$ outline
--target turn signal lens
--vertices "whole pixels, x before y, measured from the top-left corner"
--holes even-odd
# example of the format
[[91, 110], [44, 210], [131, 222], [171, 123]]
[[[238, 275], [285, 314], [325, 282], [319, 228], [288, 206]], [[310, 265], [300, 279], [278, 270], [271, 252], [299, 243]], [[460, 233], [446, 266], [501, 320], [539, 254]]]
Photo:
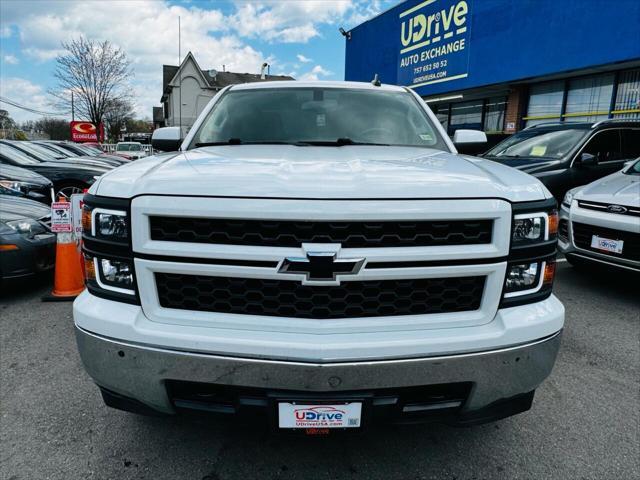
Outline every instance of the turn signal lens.
[[554, 211], [549, 212], [548, 220], [549, 224], [549, 239], [556, 237], [558, 232], [559, 218], [557, 210], [552, 210]]
[[93, 257], [84, 254], [84, 264], [85, 282], [96, 282], [96, 274], [94, 261]]
[[85, 205], [82, 210], [82, 215], [81, 219], [82, 223], [82, 230], [88, 235], [90, 235], [92, 230], [92, 213], [89, 207]]
[[0, 251], [11, 251], [18, 250], [19, 248], [17, 245], [13, 244], [2, 244], [4, 245], [0, 245]]
[[543, 285], [547, 286], [553, 284], [556, 268], [556, 264], [555, 260], [550, 260], [546, 262], [543, 279]]

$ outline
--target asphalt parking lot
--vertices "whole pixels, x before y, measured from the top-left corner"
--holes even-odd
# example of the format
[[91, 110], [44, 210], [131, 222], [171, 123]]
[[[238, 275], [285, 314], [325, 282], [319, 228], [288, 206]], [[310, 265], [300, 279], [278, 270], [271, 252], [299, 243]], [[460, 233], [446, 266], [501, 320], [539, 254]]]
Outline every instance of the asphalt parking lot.
[[239, 427], [236, 422], [225, 420], [168, 419], [140, 417], [104, 407], [96, 388], [83, 370], [75, 346], [70, 303], [40, 303], [40, 297], [50, 288], [45, 279], [3, 289], [0, 299], [0, 467], [1, 479], [179, 479], [202, 480], [251, 479], [576, 479], [628, 479], [640, 477], [640, 291], [638, 278], [617, 272], [581, 271], [561, 262], [554, 291], [564, 303], [567, 311], [563, 345], [553, 374], [538, 391], [532, 411], [492, 424], [467, 429], [438, 426], [385, 427], [365, 435], [308, 439], [272, 436], [260, 428]]

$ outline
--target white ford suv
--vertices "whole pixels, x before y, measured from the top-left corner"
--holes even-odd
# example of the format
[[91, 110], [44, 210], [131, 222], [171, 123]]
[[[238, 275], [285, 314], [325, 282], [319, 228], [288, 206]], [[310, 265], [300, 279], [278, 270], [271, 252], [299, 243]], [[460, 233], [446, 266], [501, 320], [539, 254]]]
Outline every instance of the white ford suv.
[[[74, 316], [79, 350], [85, 366], [109, 406], [140, 413], [172, 414], [194, 410], [242, 415], [261, 414], [276, 428], [313, 433], [364, 428], [378, 421], [437, 421], [472, 425], [529, 410], [536, 387], [550, 374], [559, 348], [565, 309], [552, 292], [555, 264], [557, 224], [556, 201], [538, 180], [517, 170], [487, 160], [460, 155], [424, 102], [410, 88], [339, 82], [266, 82], [227, 87], [214, 97], [183, 141], [176, 127], [155, 131], [154, 148], [174, 151], [135, 161], [103, 175], [85, 196], [83, 216], [87, 290], [74, 301]], [[477, 136], [459, 131], [457, 138]]]

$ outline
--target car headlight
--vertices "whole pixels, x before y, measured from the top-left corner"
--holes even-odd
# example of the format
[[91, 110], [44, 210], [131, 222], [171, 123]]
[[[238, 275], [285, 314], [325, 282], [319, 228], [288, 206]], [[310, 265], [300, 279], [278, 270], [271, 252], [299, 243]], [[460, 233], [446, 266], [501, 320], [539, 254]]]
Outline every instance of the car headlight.
[[529, 245], [555, 239], [557, 235], [558, 225], [558, 214], [556, 209], [552, 211], [518, 215], [514, 216], [512, 236], [512, 244], [515, 246]]
[[31, 189], [38, 186], [31, 183], [20, 181], [11, 180], [7, 180], [3, 179], [4, 180], [0, 180], [0, 186], [12, 191], [19, 193], [27, 192]]
[[505, 298], [526, 294], [536, 293], [546, 286], [551, 287], [555, 274], [555, 258], [549, 258], [544, 261], [538, 261], [509, 264], [506, 275], [504, 293]]
[[566, 208], [570, 208], [571, 205], [574, 197], [578, 191], [578, 189], [577, 188], [567, 191], [562, 201], [562, 205], [568, 207]]
[[34, 219], [25, 218], [22, 219], [6, 222], [7, 227], [8, 226], [16, 232], [21, 234], [31, 239], [38, 234], [46, 233], [46, 228]]

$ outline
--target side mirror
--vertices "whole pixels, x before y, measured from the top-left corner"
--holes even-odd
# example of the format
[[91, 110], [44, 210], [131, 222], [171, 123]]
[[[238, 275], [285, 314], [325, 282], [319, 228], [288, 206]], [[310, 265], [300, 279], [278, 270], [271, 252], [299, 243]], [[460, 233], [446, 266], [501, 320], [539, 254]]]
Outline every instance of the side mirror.
[[453, 138], [453, 143], [456, 145], [461, 145], [475, 143], [487, 143], [487, 137], [485, 133], [481, 131], [460, 129], [455, 131]]
[[181, 137], [181, 131], [180, 127], [164, 127], [155, 130], [152, 135], [151, 144], [154, 150], [169, 151], [178, 151], [183, 140]]
[[598, 160], [597, 156], [594, 155], [589, 153], [584, 152], [579, 156], [579, 161], [580, 165], [585, 166], [594, 166], [598, 164]]

